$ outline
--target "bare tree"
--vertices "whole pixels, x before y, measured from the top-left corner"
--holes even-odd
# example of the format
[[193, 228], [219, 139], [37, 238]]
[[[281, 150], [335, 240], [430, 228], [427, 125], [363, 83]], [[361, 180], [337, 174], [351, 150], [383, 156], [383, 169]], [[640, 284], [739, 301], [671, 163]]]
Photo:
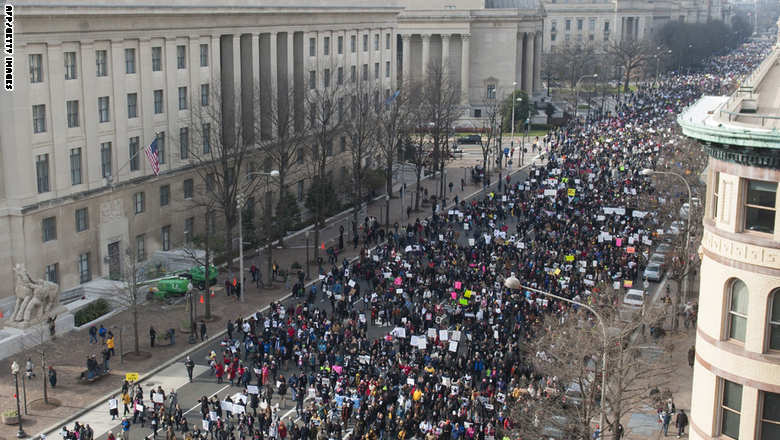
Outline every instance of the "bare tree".
[[349, 150], [351, 162], [351, 185], [350, 196], [353, 206], [353, 224], [358, 224], [358, 212], [363, 199], [363, 191], [365, 180], [365, 165], [367, 160], [372, 158], [376, 149], [378, 132], [377, 113], [379, 109], [379, 89], [365, 86], [364, 82], [361, 82], [346, 92], [346, 97], [349, 102], [349, 109], [350, 117], [343, 127], [344, 133], [349, 141]]
[[496, 147], [498, 155], [501, 154], [501, 146], [498, 140], [500, 136], [502, 123], [501, 118], [501, 105], [494, 95], [485, 97], [486, 108], [484, 113], [484, 117], [481, 122], [481, 129], [480, 144], [482, 152], [483, 165], [483, 170], [487, 171], [487, 165], [488, 157], [492, 147]]
[[377, 130], [377, 150], [385, 172], [387, 198], [386, 203], [386, 217], [385, 222], [389, 223], [389, 199], [393, 194], [393, 178], [394, 162], [398, 160], [403, 138], [408, 132], [409, 128], [408, 103], [408, 93], [401, 89], [385, 101], [376, 118]]
[[630, 39], [625, 39], [611, 40], [606, 45], [605, 52], [611, 59], [613, 64], [621, 67], [622, 71], [623, 90], [626, 94], [629, 90], [629, 85], [632, 75], [642, 68], [652, 55], [650, 43], [646, 40]]
[[415, 165], [415, 176], [416, 180], [414, 209], [419, 211], [420, 205], [420, 198], [422, 174], [428, 159], [428, 152], [430, 144], [430, 139], [428, 135], [428, 116], [425, 99], [423, 97], [423, 84], [417, 83], [409, 86], [408, 105], [408, 111], [411, 134], [407, 153], [409, 160]]
[[[223, 95], [218, 84], [210, 85], [209, 105], [204, 106], [194, 102], [191, 108], [188, 135], [189, 148], [187, 152], [196, 172], [205, 184], [204, 191], [198, 191], [194, 194], [193, 203], [222, 215], [224, 222], [224, 241], [230, 267], [232, 267], [233, 231], [237, 224], [239, 212], [236, 201], [239, 193], [250, 194], [257, 188], [259, 179], [246, 179], [241, 173], [248, 171], [251, 160], [258, 155], [256, 131], [254, 127], [253, 110], [243, 108], [241, 99]], [[179, 139], [180, 147], [183, 139]]]
[[[342, 87], [327, 87], [310, 91], [305, 95], [304, 104], [306, 131], [310, 137], [306, 165], [307, 171], [312, 181], [312, 185], [315, 191], [322, 191], [326, 189], [325, 184], [328, 180], [329, 165], [333, 156], [333, 147], [335, 139], [342, 134], [346, 123], [343, 107], [345, 93]], [[319, 261], [319, 248], [316, 244], [320, 242], [320, 231], [324, 225], [328, 209], [325, 195], [321, 193], [321, 198], [315, 195], [311, 198], [315, 203], [309, 204], [313, 209], [311, 213], [314, 225], [315, 239], [314, 261]]]
[[[528, 435], [540, 435], [550, 425], [566, 433], [563, 438], [591, 438], [592, 422], [604, 409], [605, 423], [601, 432], [613, 431], [626, 415], [648, 404], [649, 390], [658, 389], [666, 385], [672, 372], [671, 348], [662, 341], [647, 342], [644, 331], [664, 316], [662, 308], [652, 306], [648, 300], [641, 308], [627, 309], [620, 305], [619, 291], [609, 286], [601, 285], [593, 289], [593, 301], [591, 305], [602, 318], [607, 333], [605, 342], [603, 332], [594, 315], [585, 309], [566, 308], [560, 315], [548, 317], [529, 348], [529, 353], [535, 353], [533, 364], [537, 370], [548, 376], [557, 378], [556, 391], [550, 393], [553, 398], [540, 399], [535, 411], [524, 411], [522, 405], [512, 410], [524, 422], [519, 430]], [[545, 424], [533, 423], [540, 413], [554, 415], [545, 419]], [[605, 401], [601, 401], [602, 374], [606, 373]], [[602, 356], [606, 347], [606, 371], [602, 372]]]
[[[287, 190], [288, 177], [295, 168], [298, 157], [303, 157], [306, 139], [306, 135], [296, 129], [296, 117], [293, 106], [295, 99], [295, 91], [291, 84], [287, 89], [287, 94], [279, 98], [269, 97], [262, 101], [260, 119], [256, 124], [262, 125], [264, 120], [270, 129], [270, 133], [263, 133], [261, 144], [261, 149], [267, 162], [266, 171], [273, 169], [278, 170], [279, 174], [275, 181], [281, 199]], [[286, 224], [291, 216], [289, 212], [277, 212], [275, 224], [272, 231], [274, 236], [278, 235], [281, 242], [285, 231], [292, 225]], [[288, 209], [288, 204], [280, 203], [277, 209], [284, 210]]]
[[124, 255], [120, 256], [120, 262], [122, 270], [122, 284], [117, 295], [112, 298], [123, 308], [130, 310], [131, 321], [131, 325], [133, 336], [133, 353], [137, 354], [140, 353], [139, 318], [139, 308], [144, 298], [144, 294], [140, 291], [139, 286], [144, 280], [144, 270], [143, 266], [139, 261], [138, 251], [135, 244], [132, 239], [125, 248]]
[[432, 150], [432, 170], [440, 173], [439, 196], [444, 197], [445, 193], [444, 170], [446, 162], [449, 157], [449, 140], [453, 122], [457, 119], [460, 106], [460, 87], [452, 79], [448, 72], [438, 63], [430, 63], [427, 68], [423, 91], [423, 104], [422, 109], [427, 120], [428, 134], [431, 140]]

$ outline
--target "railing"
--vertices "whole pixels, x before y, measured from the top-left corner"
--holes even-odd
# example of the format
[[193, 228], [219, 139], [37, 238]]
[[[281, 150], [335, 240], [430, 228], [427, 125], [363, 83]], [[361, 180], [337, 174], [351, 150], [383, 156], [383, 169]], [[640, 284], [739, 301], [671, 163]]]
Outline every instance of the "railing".
[[730, 122], [738, 118], [760, 119], [762, 128], [764, 125], [766, 120], [780, 120], [780, 116], [774, 115], [763, 114], [747, 113], [743, 113], [725, 110], [719, 110], [719, 117], [723, 117], [724, 114], [728, 116], [728, 121]]

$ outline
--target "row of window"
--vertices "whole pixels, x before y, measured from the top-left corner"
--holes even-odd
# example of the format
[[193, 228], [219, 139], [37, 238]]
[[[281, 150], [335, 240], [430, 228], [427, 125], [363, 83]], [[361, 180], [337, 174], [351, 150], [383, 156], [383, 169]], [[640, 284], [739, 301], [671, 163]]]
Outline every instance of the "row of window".
[[[29, 62], [30, 82], [35, 83], [44, 82], [43, 54], [30, 54], [28, 58]], [[76, 51], [66, 51], [64, 55], [64, 74], [65, 80], [73, 80], [78, 79], [78, 66]], [[105, 77], [109, 75], [108, 50], [98, 48], [95, 52], [96, 68], [95, 77]], [[137, 74], [136, 48], [124, 48], [125, 74]], [[151, 59], [152, 71], [163, 71], [163, 47], [156, 46], [151, 48]], [[187, 69], [187, 45], [177, 45], [176, 52], [177, 69]], [[209, 67], [209, 44], [200, 44], [200, 67]]]
[[[33, 131], [35, 134], [47, 132], [46, 104], [37, 104], [32, 106]], [[80, 127], [80, 100], [68, 100], [66, 102], [67, 128], [75, 128]], [[108, 96], [98, 97], [98, 122], [103, 123], [110, 122], [110, 101]], [[127, 119], [133, 119], [138, 118], [138, 97], [137, 92], [127, 93]], [[164, 93], [163, 89], [153, 90], [153, 96], [154, 114], [160, 114], [164, 113]], [[182, 86], [178, 88], [178, 110], [188, 110], [188, 87]], [[201, 106], [208, 106], [210, 101], [210, 91], [209, 84], [201, 84], [200, 95], [200, 102]]]
[[[775, 225], [777, 194], [777, 182], [773, 182], [749, 179], [742, 179], [740, 183], [743, 186], [739, 189], [745, 196], [743, 200], [743, 224], [742, 226], [744, 230], [760, 232], [770, 234], [774, 234]], [[712, 194], [710, 204], [710, 215], [712, 219], [717, 218], [719, 198], [720, 172], [713, 172]]]
[[[38, 193], [45, 193], [51, 191], [50, 178], [50, 163], [49, 154], [41, 154], [36, 156], [36, 176]], [[71, 186], [83, 184], [83, 159], [82, 148], [78, 147], [70, 149], [69, 160]], [[113, 157], [112, 142], [104, 142], [99, 145], [100, 153], [101, 177], [110, 178], [113, 173]], [[128, 139], [128, 164], [131, 172], [140, 171], [141, 161], [140, 136], [133, 136]], [[189, 160], [190, 152], [190, 136], [189, 127], [181, 127], [179, 131], [179, 155], [181, 160]], [[203, 123], [201, 127], [201, 148], [202, 154], [209, 154], [211, 150], [211, 128], [209, 123]], [[157, 136], [158, 160], [160, 164], [165, 164], [167, 156], [166, 151], [165, 132], [159, 132]]]
[[[313, 57], [317, 56], [317, 38], [312, 36], [309, 40], [309, 56]], [[323, 38], [323, 55], [326, 56], [330, 55], [331, 49], [331, 38], [327, 36]], [[337, 39], [336, 50], [338, 55], [342, 55], [344, 52], [344, 36], [338, 36]], [[369, 34], [362, 34], [362, 52], [369, 52]], [[353, 34], [350, 38], [350, 53], [357, 53], [357, 37]], [[373, 48], [377, 52], [380, 48], [380, 33], [374, 33]], [[391, 33], [385, 33], [385, 49], [390, 50], [391, 48]]]
[[[308, 87], [312, 90], [317, 88], [317, 71], [312, 69], [309, 73]], [[331, 83], [331, 69], [327, 68], [323, 70], [323, 87], [326, 88], [330, 87]], [[343, 85], [344, 81], [344, 67], [338, 67], [336, 73], [336, 85]], [[369, 71], [369, 65], [363, 63], [361, 73], [361, 81], [368, 81]], [[350, 68], [350, 82], [357, 82], [357, 67], [353, 64]], [[377, 80], [380, 78], [380, 63], [376, 62], [374, 65], [374, 79]], [[388, 60], [385, 64], [385, 78], [390, 78], [391, 72], [391, 64]]]
[[[597, 19], [593, 17], [588, 19], [588, 30], [591, 32], [595, 32]], [[584, 18], [576, 18], [576, 27], [578, 32], [582, 31], [584, 27]], [[572, 27], [572, 19], [564, 19], [564, 29], [566, 32], [570, 32]], [[551, 34], [557, 32], [557, 20], [551, 20]], [[603, 31], [606, 33], [610, 32], [610, 21], [604, 21]]]
[[[746, 334], [748, 319], [749, 291], [746, 284], [742, 281], [737, 279], [730, 281], [729, 291], [726, 333], [728, 339], [735, 340], [744, 343]], [[769, 350], [780, 350], [780, 288], [770, 293], [769, 300], [769, 309], [766, 336], [766, 348]]]
[[[605, 42], [609, 41], [610, 37], [609, 32], [604, 32], [603, 37], [603, 41]], [[553, 44], [557, 40], [555, 32], [550, 35], [550, 40]], [[583, 35], [579, 34], [575, 36], [578, 43], [583, 41]], [[571, 41], [570, 34], [564, 34], [564, 41], [567, 42]], [[595, 34], [588, 34], [588, 41], [595, 41]]]
[[[734, 439], [740, 439], [739, 434], [742, 411], [742, 397], [743, 385], [736, 383], [721, 378], [719, 386], [721, 395], [719, 409], [719, 434]], [[759, 398], [760, 407], [758, 412], [760, 415], [759, 434], [756, 438], [760, 440], [774, 440], [780, 438], [780, 394], [761, 391]]]

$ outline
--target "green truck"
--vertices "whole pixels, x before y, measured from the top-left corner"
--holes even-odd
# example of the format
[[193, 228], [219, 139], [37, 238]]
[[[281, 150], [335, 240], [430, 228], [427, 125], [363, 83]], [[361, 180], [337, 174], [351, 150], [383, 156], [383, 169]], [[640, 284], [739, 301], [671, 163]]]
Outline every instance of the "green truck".
[[[205, 267], [201, 265], [190, 268], [189, 273], [185, 273], [180, 276], [186, 277], [191, 279], [193, 285], [202, 290], [206, 289], [205, 275], [204, 277]], [[217, 282], [218, 269], [213, 265], [210, 265], [209, 270], [209, 280], [208, 285], [211, 286], [215, 285]]]

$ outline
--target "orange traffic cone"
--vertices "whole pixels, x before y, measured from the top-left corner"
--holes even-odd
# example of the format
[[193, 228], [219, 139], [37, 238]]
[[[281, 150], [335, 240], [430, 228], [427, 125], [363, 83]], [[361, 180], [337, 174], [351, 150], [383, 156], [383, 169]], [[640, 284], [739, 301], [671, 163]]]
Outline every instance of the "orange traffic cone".
[[204, 297], [201, 293], [199, 302], [202, 304], [204, 303]]
[[320, 247], [322, 250], [325, 250], [325, 244], [323, 241]]

